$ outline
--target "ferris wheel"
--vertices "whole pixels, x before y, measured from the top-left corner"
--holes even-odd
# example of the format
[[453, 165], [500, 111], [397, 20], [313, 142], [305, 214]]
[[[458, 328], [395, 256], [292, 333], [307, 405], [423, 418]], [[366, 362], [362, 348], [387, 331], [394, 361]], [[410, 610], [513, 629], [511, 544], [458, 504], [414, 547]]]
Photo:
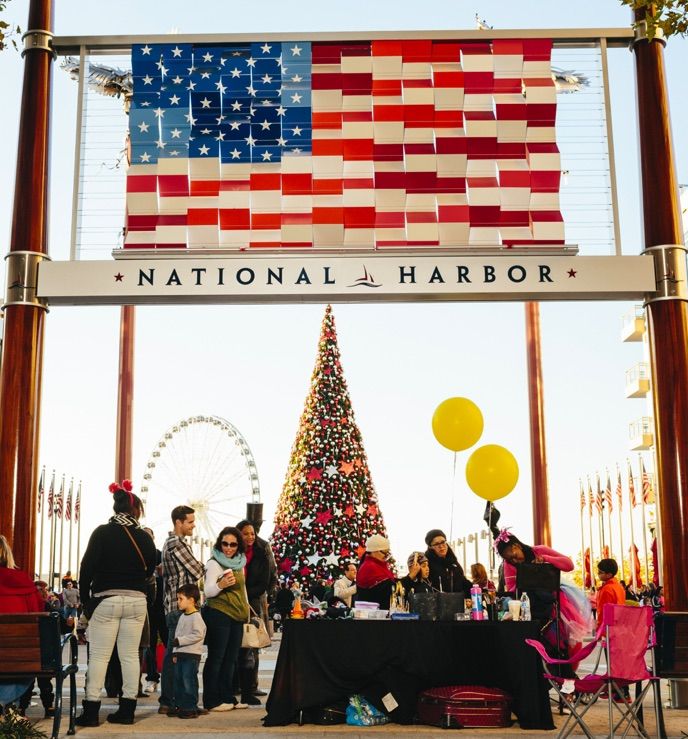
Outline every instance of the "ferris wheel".
[[166, 432], [156, 445], [147, 464], [141, 492], [145, 507], [145, 525], [153, 529], [158, 547], [161, 547], [172, 527], [170, 512], [176, 506], [186, 504], [195, 510], [196, 527], [193, 544], [200, 544], [201, 549], [212, 544], [223, 527], [235, 524], [246, 516], [246, 503], [260, 503], [260, 491], [256, 464], [247, 442], [237, 428], [226, 420], [215, 416], [191, 416], [180, 421]]

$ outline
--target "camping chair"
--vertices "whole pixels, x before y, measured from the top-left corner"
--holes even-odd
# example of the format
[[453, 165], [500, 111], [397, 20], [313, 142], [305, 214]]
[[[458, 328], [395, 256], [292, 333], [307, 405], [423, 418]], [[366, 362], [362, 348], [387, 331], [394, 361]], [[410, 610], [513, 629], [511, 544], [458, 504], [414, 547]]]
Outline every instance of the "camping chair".
[[[565, 679], [549, 673], [548, 666], [570, 664], [583, 660], [599, 647], [606, 654], [606, 673], [600, 674], [595, 672], [573, 681], [577, 697], [573, 703], [568, 703], [570, 714], [558, 734], [558, 739], [563, 739], [571, 733], [577, 723], [588, 738], [594, 739], [594, 734], [583, 719], [588, 710], [601, 698], [608, 698], [609, 738], [613, 737], [625, 725], [623, 736], [627, 736], [631, 728], [635, 728], [639, 735], [649, 739], [642, 720], [642, 703], [649, 688], [659, 680], [654, 671], [654, 630], [652, 609], [606, 604], [601, 625], [591, 642], [568, 659], [561, 660], [550, 657], [541, 643], [529, 638], [525, 642], [536, 649], [545, 663], [545, 676], [560, 697], [566, 698], [562, 689]], [[621, 697], [626, 686], [647, 681], [646, 685], [636, 691], [636, 697], [630, 704], [613, 700], [614, 695]], [[657, 690], [654, 694], [655, 716], [659, 727], [660, 721]], [[652, 671], [648, 670], [644, 656], [649, 649], [652, 655]], [[614, 708], [621, 714], [615, 724]]]

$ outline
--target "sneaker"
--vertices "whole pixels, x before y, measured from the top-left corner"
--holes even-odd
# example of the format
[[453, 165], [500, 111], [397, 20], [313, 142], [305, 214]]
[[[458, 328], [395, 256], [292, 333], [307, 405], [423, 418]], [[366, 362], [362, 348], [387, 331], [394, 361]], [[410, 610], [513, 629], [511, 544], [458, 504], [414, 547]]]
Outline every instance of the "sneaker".
[[254, 695], [250, 695], [248, 696], [242, 696], [241, 702], [250, 705], [262, 705], [260, 699]]
[[235, 704], [223, 703], [209, 709], [207, 709], [211, 712], [227, 712], [232, 710], [235, 708]]
[[246, 709], [249, 707], [247, 703], [239, 702], [238, 702], [234, 704], [234, 709], [237, 710]]
[[148, 693], [153, 693], [157, 692], [158, 686], [158, 681], [147, 681], [145, 687], [144, 686], [144, 691]]

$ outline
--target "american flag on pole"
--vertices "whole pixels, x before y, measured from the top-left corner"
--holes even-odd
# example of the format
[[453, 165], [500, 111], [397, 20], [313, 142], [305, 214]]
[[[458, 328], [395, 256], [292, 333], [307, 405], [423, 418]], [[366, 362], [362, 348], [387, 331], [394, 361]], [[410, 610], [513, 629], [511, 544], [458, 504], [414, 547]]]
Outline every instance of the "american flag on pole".
[[80, 517], [81, 495], [81, 481], [79, 484], [77, 491], [76, 498], [74, 506], [74, 522], [78, 522]]
[[57, 518], [62, 518], [64, 501], [64, 477], [63, 475], [59, 491], [55, 498], [55, 513]]
[[637, 503], [635, 492], [635, 488], [633, 476], [630, 461], [628, 463], [629, 491], [629, 495], [630, 505], [632, 509], [636, 507]]
[[41, 513], [44, 494], [45, 474], [45, 467], [43, 467], [40, 476], [38, 485], [37, 508], [38, 513]]
[[55, 489], [55, 472], [53, 471], [48, 494], [47, 501], [47, 514], [49, 518], [52, 518], [54, 511]]
[[592, 516], [593, 512], [594, 501], [594, 497], [590, 481], [588, 476], [587, 480], [588, 484], [588, 493], [589, 511], [589, 515]]
[[555, 135], [556, 91], [551, 72], [551, 39], [460, 41], [418, 39], [410, 40], [257, 42], [207, 46], [184, 43], [136, 44], [131, 49], [134, 90], [129, 117], [131, 161], [127, 179], [126, 248], [207, 248], [240, 249], [267, 247], [374, 248], [416, 246], [509, 246], [565, 243], [559, 199], [561, 164]]
[[599, 474], [597, 474], [597, 488], [595, 498], [595, 505], [599, 514], [603, 512], [604, 505]]
[[617, 502], [619, 511], [623, 510], [622, 499], [622, 483], [620, 471], [617, 464], [617, 484], [616, 488]]
[[604, 499], [609, 513], [612, 513], [613, 509], [613, 503], [611, 482], [608, 470], [607, 472], [607, 476]]
[[70, 521], [72, 517], [72, 508], [73, 486], [73, 480], [71, 480], [67, 497], [64, 514], [67, 521]]
[[584, 511], [586, 506], [586, 497], [584, 489], [582, 483], [583, 482], [579, 479], [580, 502], [580, 505], [581, 511]]
[[646, 504], [653, 504], [655, 501], [655, 496], [652, 483], [650, 476], [645, 469], [643, 461], [641, 456], [640, 462], [641, 474], [642, 494], [643, 502]]

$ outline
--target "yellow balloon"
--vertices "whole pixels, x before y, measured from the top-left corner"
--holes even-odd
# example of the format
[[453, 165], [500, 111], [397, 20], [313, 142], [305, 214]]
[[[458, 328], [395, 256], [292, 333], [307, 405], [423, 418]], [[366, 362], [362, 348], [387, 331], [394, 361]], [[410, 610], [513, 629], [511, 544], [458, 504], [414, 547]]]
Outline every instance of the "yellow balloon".
[[514, 489], [519, 477], [519, 468], [516, 459], [510, 451], [499, 445], [491, 444], [480, 447], [473, 452], [466, 463], [466, 479], [469, 486], [474, 493], [482, 498], [493, 502], [508, 495]]
[[483, 416], [477, 405], [467, 398], [459, 397], [453, 397], [442, 402], [436, 409], [432, 418], [432, 428], [434, 436], [440, 444], [453, 451], [461, 451], [467, 449], [475, 444], [481, 436], [483, 431]]

